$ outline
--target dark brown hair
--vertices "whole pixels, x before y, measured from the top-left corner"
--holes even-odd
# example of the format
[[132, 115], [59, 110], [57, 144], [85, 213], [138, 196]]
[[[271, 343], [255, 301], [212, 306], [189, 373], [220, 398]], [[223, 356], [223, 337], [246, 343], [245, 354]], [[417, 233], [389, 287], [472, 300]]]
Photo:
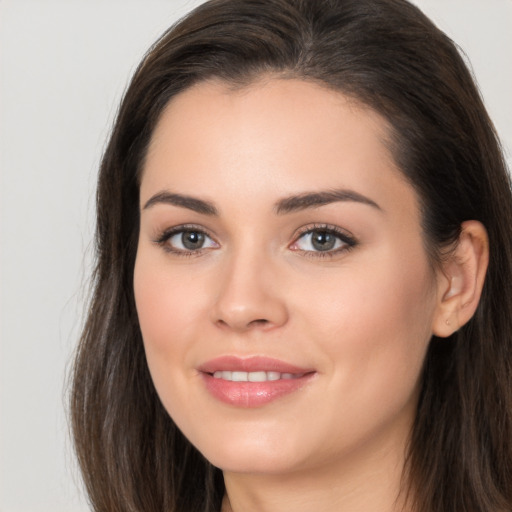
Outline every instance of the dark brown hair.
[[434, 265], [442, 258], [443, 248], [457, 240], [462, 222], [473, 218], [487, 227], [490, 243], [490, 263], [481, 301], [473, 319], [448, 339], [432, 339], [424, 366], [421, 392], [404, 475], [417, 512], [482, 512], [512, 510], [512, 191], [498, 141], [475, 84], [454, 44], [415, 7], [404, 0], [213, 0], [202, 5], [168, 31], [152, 47], [137, 70], [123, 100], [100, 169], [97, 197], [97, 262], [93, 279], [93, 296], [74, 365], [71, 413], [74, 440], [90, 500], [95, 511], [218, 512], [224, 491], [222, 475], [185, 439], [159, 401], [147, 368], [134, 301], [132, 280], [139, 228], [139, 178], [149, 140], [165, 105], [178, 93], [200, 81], [215, 78], [240, 87], [265, 74], [313, 81], [352, 97], [383, 115], [392, 126], [392, 150], [397, 163], [420, 197], [426, 248]]

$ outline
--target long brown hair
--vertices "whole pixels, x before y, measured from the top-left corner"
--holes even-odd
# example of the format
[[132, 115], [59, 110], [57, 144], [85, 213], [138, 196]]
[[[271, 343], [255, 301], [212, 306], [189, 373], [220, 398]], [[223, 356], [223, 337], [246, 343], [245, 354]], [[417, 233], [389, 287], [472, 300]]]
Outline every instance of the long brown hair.
[[265, 73], [313, 81], [352, 97], [378, 111], [392, 124], [392, 150], [397, 163], [420, 197], [426, 250], [435, 266], [442, 257], [442, 248], [458, 239], [461, 223], [472, 218], [486, 225], [490, 242], [490, 263], [481, 301], [473, 319], [448, 339], [432, 339], [425, 363], [421, 393], [404, 473], [417, 512], [482, 512], [512, 510], [512, 199], [510, 183], [498, 141], [475, 84], [454, 44], [415, 7], [403, 0], [212, 0], [199, 7], [161, 37], [141, 62], [124, 97], [100, 169], [97, 197], [96, 265], [92, 282], [93, 296], [76, 357], [71, 398], [71, 417], [76, 450], [94, 511], [218, 512], [224, 491], [222, 475], [184, 438], [160, 403], [148, 372], [134, 301], [132, 280], [139, 228], [139, 178], [149, 140], [165, 105], [179, 92], [202, 80], [216, 78], [241, 87]]

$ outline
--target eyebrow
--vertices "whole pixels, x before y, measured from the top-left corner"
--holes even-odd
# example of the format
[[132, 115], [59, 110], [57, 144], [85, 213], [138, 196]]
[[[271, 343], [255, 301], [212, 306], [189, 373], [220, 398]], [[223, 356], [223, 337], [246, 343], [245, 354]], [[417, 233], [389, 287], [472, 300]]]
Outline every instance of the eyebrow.
[[382, 212], [382, 208], [373, 200], [355, 191], [344, 189], [335, 189], [331, 190], [306, 193], [282, 199], [276, 203], [274, 209], [277, 214], [286, 214], [311, 208], [315, 208], [336, 202], [356, 202], [368, 205]]
[[210, 202], [186, 195], [168, 192], [169, 191], [162, 191], [151, 197], [144, 205], [143, 209], [147, 209], [157, 204], [168, 204], [189, 209], [203, 215], [216, 216], [218, 215], [218, 209]]
[[[367, 197], [355, 191], [344, 189], [331, 190], [314, 192], [308, 192], [284, 198], [278, 201], [274, 207], [274, 211], [278, 214], [286, 214], [307, 209], [319, 207], [336, 202], [355, 202], [368, 205], [382, 212], [381, 207], [374, 201]], [[203, 215], [214, 216], [218, 216], [218, 210], [211, 202], [186, 195], [166, 191], [162, 191], [154, 195], [144, 204], [143, 209], [148, 209], [157, 204], [167, 204], [189, 209]]]

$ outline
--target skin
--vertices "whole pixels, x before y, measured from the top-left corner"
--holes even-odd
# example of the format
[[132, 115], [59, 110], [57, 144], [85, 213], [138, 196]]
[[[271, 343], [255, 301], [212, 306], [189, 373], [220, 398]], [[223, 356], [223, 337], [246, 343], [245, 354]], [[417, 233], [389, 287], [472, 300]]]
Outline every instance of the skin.
[[[401, 504], [399, 493], [407, 440], [415, 414], [421, 369], [431, 334], [448, 335], [471, 316], [482, 271], [473, 272], [473, 285], [466, 278], [472, 261], [485, 261], [485, 236], [475, 223], [466, 225], [464, 253], [446, 272], [433, 270], [424, 247], [417, 196], [396, 166], [385, 142], [389, 131], [384, 118], [338, 93], [307, 82], [269, 78], [235, 90], [220, 82], [205, 82], [188, 89], [170, 102], [155, 129], [143, 171], [140, 190], [141, 224], [134, 278], [135, 297], [150, 373], [163, 404], [180, 429], [208, 460], [223, 470], [227, 489], [223, 511], [393, 511]], [[245, 409], [220, 402], [206, 390], [197, 366], [221, 355], [269, 356], [316, 372], [305, 387], [261, 407]], [[319, 206], [277, 213], [275, 205], [285, 197], [336, 189], [350, 190], [375, 204], [352, 200], [335, 201]], [[341, 230], [356, 242], [351, 249], [339, 238], [333, 251], [318, 251], [304, 232], [325, 225]], [[180, 233], [163, 241], [162, 232], [185, 225], [206, 233], [205, 246], [189, 253], [183, 250]], [[216, 216], [157, 199], [162, 192], [185, 195], [210, 203], [217, 211]]]

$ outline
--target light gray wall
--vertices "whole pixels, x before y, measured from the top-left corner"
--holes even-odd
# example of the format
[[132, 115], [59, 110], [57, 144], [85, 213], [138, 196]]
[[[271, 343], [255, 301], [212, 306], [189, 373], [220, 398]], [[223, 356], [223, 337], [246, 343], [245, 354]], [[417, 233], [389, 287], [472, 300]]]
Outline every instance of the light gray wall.
[[[78, 477], [68, 437], [64, 408], [64, 376], [80, 327], [83, 298], [82, 282], [90, 267], [90, 244], [93, 230], [94, 184], [97, 165], [123, 88], [145, 50], [166, 27], [200, 1], [170, 0], [0, 0], [0, 223], [1, 318], [0, 325], [0, 512], [76, 512], [88, 510], [77, 486]], [[419, 0], [415, 2], [459, 43], [470, 58], [489, 109], [510, 156], [512, 146], [512, 0]]]

